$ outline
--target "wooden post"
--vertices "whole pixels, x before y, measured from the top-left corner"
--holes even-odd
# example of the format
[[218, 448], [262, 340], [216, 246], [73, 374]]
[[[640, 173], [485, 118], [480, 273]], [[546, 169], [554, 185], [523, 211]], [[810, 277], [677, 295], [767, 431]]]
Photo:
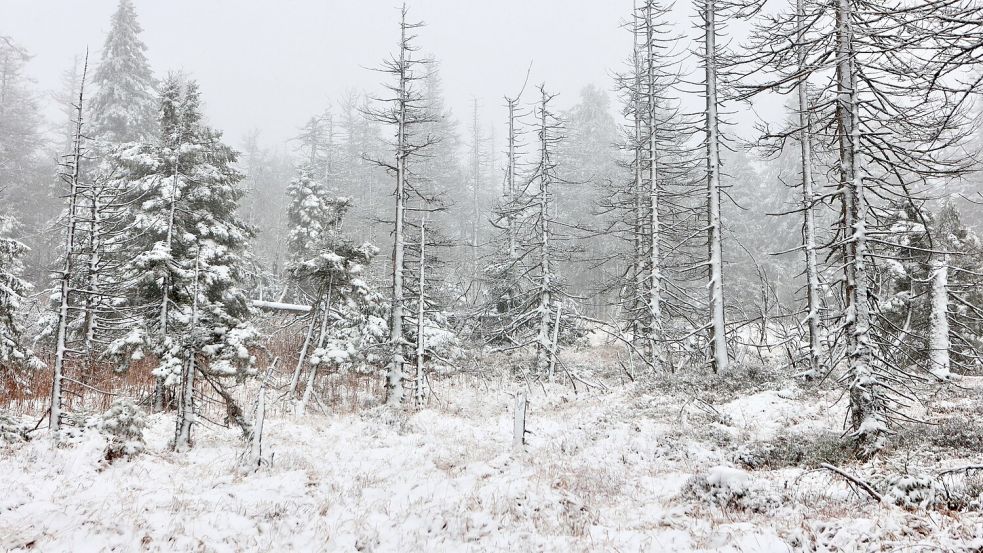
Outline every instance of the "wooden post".
[[513, 449], [520, 449], [525, 445], [526, 423], [526, 410], [527, 400], [525, 391], [518, 391], [515, 396], [514, 419], [514, 426]]

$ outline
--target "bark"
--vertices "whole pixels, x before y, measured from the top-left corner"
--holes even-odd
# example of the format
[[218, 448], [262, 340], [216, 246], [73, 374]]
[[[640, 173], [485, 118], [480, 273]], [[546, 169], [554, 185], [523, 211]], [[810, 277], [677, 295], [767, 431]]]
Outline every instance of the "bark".
[[[329, 281], [327, 297], [323, 305], [323, 311], [320, 332], [316, 349], [322, 349], [327, 335], [329, 317], [333, 288], [333, 276]], [[305, 414], [307, 406], [313, 392], [317, 371], [321, 363], [311, 366], [303, 397], [298, 407], [297, 414], [301, 416]]]
[[520, 449], [525, 445], [526, 423], [526, 413], [527, 399], [524, 391], [518, 391], [515, 398], [514, 417], [513, 442], [513, 449]]
[[647, 90], [646, 109], [648, 140], [648, 228], [649, 255], [648, 296], [647, 302], [649, 325], [648, 334], [650, 362], [653, 368], [661, 367], [661, 356], [660, 351], [663, 343], [662, 328], [662, 286], [660, 240], [660, 201], [658, 183], [658, 173], [659, 165], [657, 140], [656, 99], [656, 65], [654, 46], [654, 26], [652, 1], [646, 3], [645, 15], [646, 19], [646, 86]]
[[547, 371], [554, 353], [554, 347], [550, 339], [550, 313], [552, 305], [552, 257], [550, 240], [551, 236], [549, 205], [551, 179], [549, 172], [547, 105], [547, 97], [544, 91], [541, 104], [540, 137], [540, 169], [538, 199], [538, 229], [540, 236], [540, 265], [541, 277], [538, 306], [539, 316], [539, 326], [537, 342], [537, 355], [536, 366], [538, 374], [543, 374]]
[[75, 113], [76, 117], [72, 152], [69, 163], [69, 204], [67, 212], [66, 229], [65, 255], [60, 276], [60, 299], [57, 323], [55, 361], [54, 361], [49, 418], [49, 429], [53, 434], [60, 430], [63, 402], [63, 387], [65, 375], [65, 364], [68, 351], [67, 342], [68, 324], [70, 307], [71, 279], [74, 268], [74, 263], [77, 222], [77, 213], [80, 190], [81, 162], [83, 158], [84, 96], [84, 87], [87, 68], [87, 56], [86, 56]]
[[719, 147], [720, 143], [719, 128], [716, 45], [716, 9], [715, 0], [705, 0], [705, 68], [706, 122], [708, 234], [709, 292], [710, 327], [711, 333], [710, 340], [713, 372], [727, 372], [729, 360], [727, 350], [723, 287], [722, 262], [720, 161]]
[[403, 384], [405, 359], [403, 334], [405, 301], [404, 281], [405, 257], [404, 228], [406, 185], [406, 164], [408, 153], [406, 127], [408, 90], [407, 27], [405, 19], [406, 11], [404, 6], [402, 14], [400, 43], [397, 118], [395, 217], [393, 263], [392, 308], [390, 333], [392, 352], [392, 357], [386, 383], [386, 404], [397, 405], [402, 403], [404, 396]]
[[424, 369], [425, 347], [425, 291], [426, 281], [425, 272], [426, 260], [425, 256], [426, 234], [425, 228], [426, 222], [425, 218], [420, 223], [420, 240], [419, 291], [417, 322], [416, 352], [415, 398], [415, 407], [422, 408], [425, 396], [425, 374]]
[[937, 378], [944, 381], [951, 378], [950, 367], [951, 369], [950, 353], [951, 347], [948, 314], [948, 256], [944, 254], [935, 254], [930, 263], [930, 317], [929, 340], [929, 370]]
[[305, 337], [294, 372], [291, 379], [288, 392], [288, 396], [292, 401], [295, 397], [296, 391], [298, 385], [304, 362], [306, 358], [309, 347], [312, 340], [317, 321], [317, 310], [312, 309], [311, 313], [311, 317]]
[[[797, 87], [800, 133], [800, 148], [802, 171], [803, 230], [807, 284], [807, 304], [808, 312], [807, 319], [809, 338], [809, 355], [807, 376], [811, 378], [819, 374], [820, 366], [821, 350], [819, 278], [816, 250], [816, 234], [813, 205], [815, 201], [815, 195], [812, 177], [811, 122], [807, 81], [804, 77]], [[806, 27], [805, 0], [797, 0], [798, 36], [798, 64], [801, 71], [806, 65], [805, 39]]]
[[190, 449], [192, 445], [191, 436], [192, 427], [195, 421], [194, 389], [195, 377], [197, 369], [196, 364], [197, 345], [194, 340], [198, 323], [200, 264], [200, 248], [196, 253], [194, 273], [195, 283], [193, 289], [193, 295], [190, 334], [193, 340], [188, 350], [188, 358], [184, 364], [184, 373], [182, 377], [178, 400], [177, 424], [174, 447], [175, 451], [181, 452]]
[[886, 429], [884, 390], [874, 370], [871, 337], [871, 315], [868, 300], [868, 290], [866, 226], [867, 210], [864, 193], [864, 181], [858, 169], [858, 153], [860, 148], [859, 109], [857, 98], [857, 79], [853, 47], [852, 24], [852, 0], [837, 0], [837, 53], [836, 68], [837, 90], [836, 112], [842, 210], [845, 307], [846, 311], [844, 325], [846, 336], [848, 371], [846, 377], [849, 388], [850, 429], [865, 457], [879, 450]]

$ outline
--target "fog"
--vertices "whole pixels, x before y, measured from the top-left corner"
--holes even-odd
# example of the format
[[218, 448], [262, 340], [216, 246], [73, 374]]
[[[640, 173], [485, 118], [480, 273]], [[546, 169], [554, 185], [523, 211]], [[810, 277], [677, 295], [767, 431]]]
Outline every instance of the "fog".
[[[135, 1], [150, 63], [159, 77], [171, 70], [182, 70], [200, 82], [211, 122], [236, 143], [246, 132], [259, 128], [263, 142], [280, 142], [296, 134], [296, 128], [312, 114], [322, 110], [348, 88], [379, 92], [380, 75], [370, 70], [394, 50], [398, 36], [399, 4], [390, 1], [296, 0], [281, 1], [247, 0], [177, 0], [164, 2], [139, 0]], [[439, 62], [448, 103], [459, 120], [470, 114], [473, 97], [478, 99], [485, 119], [500, 123], [502, 96], [521, 87], [528, 65], [533, 64], [532, 80], [561, 93], [560, 103], [573, 103], [580, 88], [591, 83], [612, 90], [612, 72], [621, 69], [631, 50], [631, 36], [620, 27], [632, 5], [628, 0], [505, 0], [493, 2], [463, 2], [456, 0], [415, 0], [408, 3], [411, 19], [426, 22], [418, 43], [423, 53], [432, 54]], [[117, 2], [113, 0], [56, 0], [34, 1], [0, 0], [0, 34], [10, 35], [35, 56], [27, 70], [42, 89], [56, 90], [62, 74], [88, 46], [91, 60], [95, 64]]]
[[809, 551], [902, 550], [978, 551], [983, 541], [983, 191], [979, 91], [983, 64], [983, 0], [484, 0], [11, 0], [0, 0], [0, 486], [0, 551], [213, 551]]

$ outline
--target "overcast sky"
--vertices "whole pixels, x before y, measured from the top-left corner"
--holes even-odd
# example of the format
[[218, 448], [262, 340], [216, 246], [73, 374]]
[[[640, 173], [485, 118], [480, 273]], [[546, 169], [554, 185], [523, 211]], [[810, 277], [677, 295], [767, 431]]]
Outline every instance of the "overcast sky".
[[[249, 129], [260, 129], [262, 142], [274, 145], [293, 135], [300, 124], [351, 87], [378, 92], [380, 75], [365, 68], [377, 66], [395, 47], [398, 36], [398, 1], [384, 0], [135, 0], [151, 65], [159, 76], [173, 69], [184, 70], [200, 81], [211, 124], [225, 131], [231, 143], [238, 144]], [[459, 122], [469, 119], [472, 97], [478, 97], [487, 124], [499, 123], [503, 93], [514, 93], [523, 80], [527, 66], [533, 61], [532, 83], [546, 82], [549, 88], [560, 93], [561, 106], [574, 102], [579, 89], [590, 82], [611, 90], [611, 72], [621, 69], [631, 50], [631, 37], [619, 26], [631, 9], [631, 0], [409, 0], [410, 17], [428, 23], [419, 33], [419, 46], [439, 59], [448, 102]], [[96, 61], [117, 0], [0, 0], [0, 33], [9, 35], [35, 55], [28, 72], [43, 90], [56, 90], [74, 55], [89, 47]]]

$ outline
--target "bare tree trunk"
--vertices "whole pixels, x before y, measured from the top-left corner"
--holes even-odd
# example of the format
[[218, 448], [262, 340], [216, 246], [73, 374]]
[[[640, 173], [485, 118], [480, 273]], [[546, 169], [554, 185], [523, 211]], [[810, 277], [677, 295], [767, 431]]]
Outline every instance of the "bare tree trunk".
[[[819, 374], [821, 351], [819, 277], [816, 250], [816, 233], [814, 215], [814, 207], [815, 195], [812, 177], [811, 122], [807, 80], [804, 77], [798, 86], [798, 102], [802, 175], [803, 227], [807, 285], [807, 304], [808, 312], [807, 319], [809, 335], [809, 359], [807, 376], [811, 378]], [[800, 70], [804, 70], [806, 63], [805, 41], [806, 25], [805, 0], [797, 0], [798, 36], [798, 63]]]
[[70, 187], [68, 199], [69, 205], [67, 210], [65, 256], [60, 277], [60, 300], [57, 323], [55, 360], [54, 364], [49, 415], [49, 429], [53, 434], [60, 431], [63, 402], [63, 389], [66, 357], [68, 352], [67, 341], [71, 286], [71, 279], [74, 267], [78, 201], [80, 193], [81, 162], [83, 158], [84, 91], [88, 54], [86, 58], [79, 89], [78, 103], [75, 107], [76, 118], [72, 152], [68, 166], [70, 172], [67, 177]]
[[426, 296], [425, 291], [426, 281], [425, 272], [426, 260], [425, 256], [426, 234], [425, 228], [426, 222], [425, 217], [420, 224], [420, 244], [419, 279], [418, 283], [419, 289], [417, 320], [416, 359], [415, 392], [415, 407], [422, 408], [425, 397], [425, 374], [424, 369], [425, 347], [425, 310]]
[[646, 28], [646, 64], [647, 96], [646, 108], [648, 139], [648, 216], [649, 266], [647, 303], [649, 324], [648, 334], [650, 362], [654, 369], [662, 365], [660, 352], [663, 344], [662, 327], [662, 286], [660, 240], [661, 233], [659, 212], [660, 208], [660, 201], [658, 183], [658, 156], [656, 106], [656, 87], [654, 37], [654, 18], [652, 2], [648, 1], [645, 8]]
[[550, 365], [553, 354], [554, 348], [550, 340], [550, 313], [552, 305], [552, 259], [550, 238], [551, 236], [549, 206], [550, 184], [549, 168], [550, 161], [548, 153], [547, 95], [544, 91], [542, 96], [540, 130], [540, 168], [538, 208], [539, 206], [538, 222], [540, 238], [540, 250], [541, 278], [539, 296], [539, 329], [537, 341], [537, 359], [536, 363], [538, 375], [544, 374]]
[[294, 399], [305, 359], [311, 342], [313, 338], [314, 331], [317, 322], [318, 306], [321, 302], [318, 302], [313, 305], [310, 313], [311, 317], [305, 337], [293, 375], [289, 386], [288, 397], [292, 400]]
[[406, 125], [408, 89], [407, 40], [406, 9], [404, 5], [402, 13], [399, 64], [397, 132], [396, 155], [396, 206], [394, 234], [392, 312], [390, 335], [393, 352], [386, 387], [387, 392], [386, 403], [390, 405], [398, 405], [402, 403], [404, 396], [403, 384], [405, 359], [403, 333], [405, 301], [404, 284], [405, 247], [404, 230], [407, 145]]
[[[321, 326], [316, 350], [317, 349], [322, 349], [327, 335], [330, 308], [333, 290], [333, 277], [330, 277], [326, 299], [323, 303], [323, 309]], [[315, 383], [316, 375], [319, 364], [311, 366], [302, 400], [298, 407], [297, 414], [302, 416], [306, 413], [306, 409], [311, 397]]]
[[562, 309], [562, 302], [556, 302], [556, 314], [553, 329], [553, 333], [551, 343], [553, 350], [550, 357], [548, 373], [549, 379], [552, 383], [554, 379], [558, 351], [559, 337]]
[[[646, 246], [644, 237], [648, 235], [644, 210], [643, 161], [642, 119], [641, 106], [642, 85], [641, 78], [643, 70], [639, 43], [641, 32], [637, 20], [633, 27], [634, 89], [632, 94], [634, 133], [634, 177], [632, 194], [634, 214], [632, 237], [633, 243], [633, 257], [630, 275], [634, 288], [629, 306], [632, 323], [632, 341], [641, 341], [644, 328], [641, 318], [642, 312], [640, 305], [644, 296], [645, 286], [645, 268], [646, 264], [645, 253]], [[633, 1], [633, 17], [637, 18], [637, 8]]]
[[524, 390], [521, 390], [516, 393], [515, 399], [514, 416], [513, 441], [513, 450], [521, 449], [525, 444], [526, 424], [526, 418], [527, 398]]
[[944, 381], [951, 378], [950, 368], [951, 364], [950, 355], [951, 346], [948, 313], [948, 255], [943, 253], [934, 254], [930, 264], [930, 280], [931, 284], [930, 297], [929, 362], [929, 370], [937, 378]]
[[507, 310], [510, 311], [515, 307], [517, 290], [515, 289], [516, 283], [513, 277], [518, 260], [515, 213], [517, 155], [517, 130], [516, 125], [517, 117], [516, 110], [518, 102], [518, 97], [514, 99], [506, 98], [508, 111], [507, 164], [506, 177], [504, 185], [506, 229], [506, 240], [508, 260], [507, 287]]
[[861, 447], [863, 455], [870, 455], [881, 447], [881, 440], [886, 430], [884, 391], [872, 366], [871, 319], [868, 297], [868, 276], [866, 268], [867, 249], [866, 234], [867, 208], [865, 203], [863, 178], [858, 169], [858, 157], [860, 135], [856, 72], [853, 47], [851, 0], [837, 0], [837, 98], [836, 107], [841, 187], [843, 239], [845, 310], [844, 331], [846, 335], [850, 405], [851, 430]]
[[714, 372], [727, 372], [729, 360], [727, 349], [723, 287], [722, 264], [720, 160], [719, 147], [720, 142], [718, 105], [716, 43], [716, 0], [704, 0], [705, 8], [704, 19], [705, 23], [706, 119], [708, 232], [709, 293], [712, 367]]

